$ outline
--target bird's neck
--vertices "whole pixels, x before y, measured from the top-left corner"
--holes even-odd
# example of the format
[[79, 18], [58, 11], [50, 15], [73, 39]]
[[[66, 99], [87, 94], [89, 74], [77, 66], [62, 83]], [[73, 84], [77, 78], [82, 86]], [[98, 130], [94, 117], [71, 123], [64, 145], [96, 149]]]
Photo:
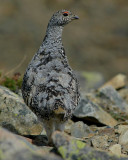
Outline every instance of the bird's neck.
[[46, 32], [46, 35], [44, 39], [44, 42], [50, 44], [58, 43], [62, 43], [62, 35], [63, 27], [61, 26], [52, 26], [48, 25]]
[[43, 42], [38, 51], [36, 55], [39, 55], [37, 56], [45, 54], [54, 53], [58, 54], [60, 57], [60, 53], [64, 55], [65, 55], [65, 54], [62, 42], [62, 35], [63, 27], [61, 26], [52, 26], [48, 25], [46, 32], [46, 34], [44, 38]]

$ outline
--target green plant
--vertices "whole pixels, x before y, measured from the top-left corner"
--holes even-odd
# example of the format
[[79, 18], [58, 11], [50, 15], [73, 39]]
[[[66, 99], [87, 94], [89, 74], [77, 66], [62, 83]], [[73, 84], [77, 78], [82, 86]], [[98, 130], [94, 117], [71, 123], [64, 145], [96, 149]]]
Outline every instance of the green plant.
[[15, 92], [19, 89], [21, 88], [22, 82], [22, 77], [20, 73], [15, 73], [12, 77], [4, 76], [0, 73], [0, 85], [4, 86], [8, 88], [14, 92]]

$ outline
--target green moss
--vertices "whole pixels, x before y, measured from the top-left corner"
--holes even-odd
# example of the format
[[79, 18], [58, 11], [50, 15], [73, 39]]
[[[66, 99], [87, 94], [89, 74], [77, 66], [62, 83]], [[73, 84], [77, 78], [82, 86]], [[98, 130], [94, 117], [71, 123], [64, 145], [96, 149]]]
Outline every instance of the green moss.
[[20, 77], [17, 81], [16, 85], [17, 85], [18, 88], [21, 88], [22, 86], [22, 77]]
[[4, 155], [1, 149], [0, 152], [0, 160], [4, 159], [5, 156]]
[[0, 85], [4, 86], [8, 88], [12, 91], [14, 92], [21, 88], [22, 84], [22, 78], [20, 74], [21, 73], [15, 73], [12, 77], [8, 77], [3, 75], [0, 73], [0, 79], [1, 77], [0, 81]]
[[76, 141], [76, 142], [78, 149], [83, 149], [86, 145], [86, 144], [80, 141]]
[[82, 72], [82, 75], [89, 80], [95, 79], [94, 78], [94, 74], [93, 74], [90, 72]]
[[[86, 145], [86, 144], [80, 141], [73, 140], [70, 142], [70, 146], [71, 150], [70, 154], [67, 155], [68, 151], [66, 147], [67, 146], [63, 146], [59, 147], [59, 149], [58, 150], [62, 157], [67, 160], [71, 160], [72, 159], [71, 156], [72, 158], [75, 154], [77, 156], [78, 155], [80, 150], [84, 148]], [[81, 160], [81, 158], [79, 157], [76, 158], [79, 160]]]
[[16, 118], [18, 115], [16, 112], [15, 114]]
[[16, 91], [16, 83], [13, 79], [6, 77], [5, 76], [3, 83], [2, 81], [2, 85], [8, 88], [13, 91]]
[[85, 77], [86, 80], [91, 83], [98, 82], [101, 80], [101, 75], [99, 73], [95, 72], [84, 72], [86, 71], [82, 72], [82, 76]]

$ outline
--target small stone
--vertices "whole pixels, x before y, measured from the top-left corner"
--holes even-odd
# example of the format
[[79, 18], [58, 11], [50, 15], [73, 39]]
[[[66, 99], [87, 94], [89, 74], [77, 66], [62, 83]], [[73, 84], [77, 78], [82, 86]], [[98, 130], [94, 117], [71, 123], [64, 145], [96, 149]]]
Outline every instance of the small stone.
[[[115, 131], [114, 128], [110, 128], [106, 127], [102, 129], [99, 129], [98, 135], [101, 136], [106, 136], [107, 134], [108, 138], [107, 142], [109, 145], [109, 146], [113, 145], [117, 143], [118, 143], [118, 137], [116, 133], [115, 135]], [[100, 126], [100, 128], [101, 128], [101, 127]]]
[[128, 144], [124, 145], [122, 145], [122, 153], [126, 155], [128, 155]]
[[114, 144], [116, 145], [111, 145], [113, 146], [109, 147], [109, 151], [112, 151], [110, 152], [116, 155], [119, 156], [121, 155], [121, 145], [119, 144]]
[[119, 144], [124, 145], [128, 144], [128, 129], [127, 129], [123, 131], [119, 137]]
[[117, 131], [120, 135], [121, 134], [126, 130], [128, 130], [128, 125], [119, 125]]
[[97, 149], [98, 148], [105, 150], [109, 147], [108, 140], [109, 137], [107, 135], [101, 136], [97, 136], [99, 135], [95, 136], [94, 136], [91, 141], [93, 146], [93, 147]]
[[111, 86], [116, 89], [119, 89], [125, 86], [126, 86], [127, 82], [127, 76], [122, 74], [119, 74], [117, 75], [111, 79], [111, 80], [104, 84], [101, 88], [103, 88], [107, 86]]
[[99, 131], [100, 136], [101, 135], [112, 135], [116, 132], [114, 132], [114, 128], [105, 128]]
[[90, 134], [88, 133], [92, 133], [92, 132], [89, 127], [90, 126], [88, 126], [81, 121], [74, 123], [71, 127], [71, 136], [73, 136], [77, 138], [81, 138], [86, 137]]
[[73, 121], [69, 119], [65, 126], [65, 130], [64, 131], [69, 134], [71, 134], [71, 126], [75, 123]]
[[128, 103], [128, 88], [124, 88], [118, 91], [121, 97]]

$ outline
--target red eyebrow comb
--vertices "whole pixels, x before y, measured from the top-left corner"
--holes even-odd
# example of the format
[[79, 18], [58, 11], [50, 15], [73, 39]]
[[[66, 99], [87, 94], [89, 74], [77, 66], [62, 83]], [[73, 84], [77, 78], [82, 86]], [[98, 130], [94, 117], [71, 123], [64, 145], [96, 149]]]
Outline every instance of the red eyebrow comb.
[[66, 11], [62, 13], [67, 13], [68, 14], [70, 12]]

